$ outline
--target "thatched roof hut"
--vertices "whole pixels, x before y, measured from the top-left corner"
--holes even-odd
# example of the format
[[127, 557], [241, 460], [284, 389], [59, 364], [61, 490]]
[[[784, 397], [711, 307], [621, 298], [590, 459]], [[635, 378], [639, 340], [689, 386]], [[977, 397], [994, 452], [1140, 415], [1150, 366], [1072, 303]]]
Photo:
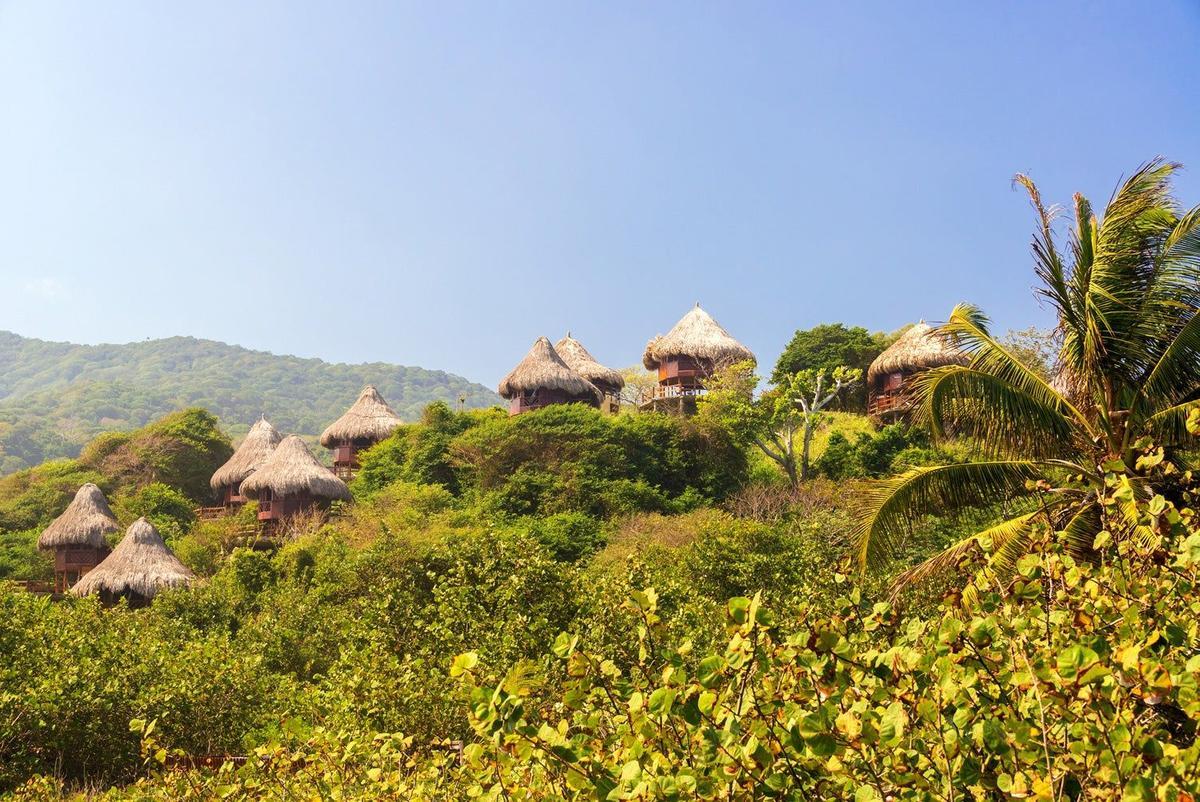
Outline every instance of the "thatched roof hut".
[[107, 549], [106, 534], [118, 531], [118, 524], [100, 488], [91, 482], [80, 487], [71, 503], [39, 536], [37, 543], [38, 549], [47, 550], [69, 547], [86, 547], [98, 549]]
[[601, 399], [601, 393], [593, 384], [569, 367], [547, 338], [543, 336], [537, 339], [527, 354], [509, 374], [499, 383], [498, 392], [503, 398], [512, 399], [522, 394], [545, 390], [556, 391], [564, 396], [575, 398], [593, 398], [598, 403]]
[[599, 363], [582, 344], [568, 333], [554, 345], [554, 349], [568, 367], [590, 382], [603, 392], [616, 396], [624, 386], [624, 379], [620, 373]]
[[647, 344], [643, 357], [643, 364], [647, 370], [657, 370], [661, 363], [673, 358], [687, 358], [708, 366], [713, 369], [744, 361], [755, 361], [755, 356], [748, 348], [735, 339], [704, 310], [697, 305], [683, 316], [667, 334], [655, 337]]
[[282, 434], [277, 430], [263, 417], [253, 425], [230, 459], [215, 472], [209, 482], [214, 491], [227, 487], [236, 487], [267, 461], [283, 438]]
[[877, 377], [895, 373], [910, 373], [947, 365], [966, 365], [970, 360], [970, 356], [957, 348], [936, 329], [922, 321], [913, 326], [875, 359], [869, 367], [867, 377], [869, 383], [874, 383]]
[[340, 443], [365, 442], [378, 442], [388, 437], [395, 429], [403, 424], [401, 418], [393, 411], [374, 386], [368, 384], [361, 392], [359, 397], [349, 410], [327, 428], [322, 434], [320, 440], [321, 445], [327, 448], [331, 448]]
[[268, 460], [242, 483], [242, 493], [250, 495], [269, 490], [277, 497], [308, 495], [314, 498], [337, 500], [350, 500], [351, 495], [345, 483], [317, 461], [302, 439], [295, 435], [290, 435], [282, 440]]
[[140, 518], [131, 525], [118, 545], [99, 565], [87, 573], [71, 588], [71, 592], [79, 596], [100, 593], [103, 597], [112, 598], [127, 594], [140, 600], [151, 600], [161, 589], [185, 585], [195, 579], [195, 574], [188, 568], [169, 550], [155, 527], [144, 518]]

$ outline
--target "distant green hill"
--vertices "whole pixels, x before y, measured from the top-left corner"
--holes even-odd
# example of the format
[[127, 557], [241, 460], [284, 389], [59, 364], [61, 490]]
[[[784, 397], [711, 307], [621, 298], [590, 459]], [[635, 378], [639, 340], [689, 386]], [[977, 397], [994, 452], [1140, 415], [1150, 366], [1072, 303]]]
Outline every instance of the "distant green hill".
[[0, 331], [0, 475], [50, 459], [77, 455], [84, 444], [100, 431], [135, 429], [171, 411], [187, 407], [203, 407], [218, 416], [225, 429], [237, 437], [263, 412], [281, 430], [310, 436], [318, 433], [353, 402], [364, 383], [374, 383], [401, 417], [413, 421], [428, 402], [441, 399], [453, 404], [464, 395], [467, 408], [486, 407], [499, 401], [489, 388], [445, 372], [380, 363], [348, 365], [260, 352], [213, 341], [179, 337], [119, 345], [89, 346], [42, 341]]

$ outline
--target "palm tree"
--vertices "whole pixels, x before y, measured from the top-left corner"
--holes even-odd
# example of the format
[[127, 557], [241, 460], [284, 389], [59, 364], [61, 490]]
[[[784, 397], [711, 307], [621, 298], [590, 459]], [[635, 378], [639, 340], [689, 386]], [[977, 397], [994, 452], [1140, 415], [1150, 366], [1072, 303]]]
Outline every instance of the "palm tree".
[[[1021, 511], [961, 541], [897, 578], [898, 586], [947, 571], [982, 544], [991, 549], [979, 581], [1003, 579], [1031, 547], [1039, 526], [1063, 532], [1072, 551], [1086, 553], [1103, 527], [1113, 528], [1101, 505], [1106, 474], [1119, 465], [1129, 489], [1122, 498], [1146, 497], [1154, 488], [1136, 462], [1149, 437], [1171, 461], [1188, 438], [1185, 422], [1200, 395], [1200, 206], [1181, 214], [1171, 195], [1170, 178], [1177, 165], [1158, 159], [1146, 164], [1118, 187], [1099, 221], [1085, 197], [1075, 194], [1073, 229], [1064, 252], [1051, 231], [1059, 210], [1045, 207], [1035, 184], [1023, 174], [1014, 179], [1028, 191], [1039, 223], [1032, 245], [1040, 287], [1037, 292], [1058, 313], [1058, 380], [1047, 381], [1007, 349], [988, 331], [988, 319], [975, 306], [959, 304], [939, 331], [971, 356], [969, 364], [935, 368], [916, 380], [917, 416], [936, 438], [963, 437], [980, 447], [982, 461], [917, 468], [871, 486], [856, 524], [858, 559], [864, 568], [882, 568], [895, 555], [913, 526], [926, 516], [970, 508], [997, 509], [1023, 497]], [[1134, 516], [1114, 536], [1138, 535]]]

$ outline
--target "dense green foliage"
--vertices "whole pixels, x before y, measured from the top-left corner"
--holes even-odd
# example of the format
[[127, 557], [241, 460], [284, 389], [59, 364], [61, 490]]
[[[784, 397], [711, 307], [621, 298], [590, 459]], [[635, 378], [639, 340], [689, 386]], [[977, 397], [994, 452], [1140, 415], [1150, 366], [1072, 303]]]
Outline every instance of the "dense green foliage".
[[[1143, 524], [1157, 533], [1152, 544], [1128, 538], [1108, 542], [1098, 565], [1079, 564], [1049, 536], [1043, 548], [1020, 562], [1013, 586], [989, 588], [977, 606], [930, 620], [903, 617], [886, 602], [869, 603], [851, 588], [832, 615], [781, 619], [755, 598], [733, 598], [730, 603], [727, 647], [695, 663], [690, 644], [669, 641], [654, 591], [632, 594], [627, 607], [639, 620], [640, 661], [624, 667], [565, 633], [553, 645], [558, 669], [567, 677], [554, 705], [536, 704], [545, 675], [514, 669], [500, 684], [479, 681], [475, 654], [460, 655], [451, 668], [471, 691], [471, 719], [480, 742], [468, 748], [466, 773], [488, 799], [703, 799], [798, 798], [874, 800], [985, 799], [1073, 799], [1190, 800], [1200, 784], [1200, 746], [1195, 739], [1200, 707], [1200, 667], [1195, 593], [1200, 577], [1200, 534], [1159, 495], [1137, 513]], [[1113, 524], [1126, 515], [1110, 496]], [[1107, 486], [1116, 494], [1123, 480], [1110, 474]], [[418, 789], [428, 777], [408, 777]]]
[[454, 494], [467, 497], [499, 517], [554, 515], [560, 513], [583, 513], [599, 519], [637, 511], [683, 510], [705, 501], [722, 500], [745, 481], [747, 466], [745, 454], [725, 429], [665, 414], [607, 416], [583, 405], [559, 405], [514, 417], [497, 410], [456, 414], [436, 404], [427, 411], [421, 423], [408, 425], [362, 456], [363, 469], [353, 489], [364, 496], [397, 481], [440, 484]]
[[889, 476], [915, 466], [929, 464], [943, 455], [931, 447], [928, 435], [922, 430], [902, 424], [890, 424], [875, 432], [861, 432], [852, 440], [840, 431], [832, 432], [815, 466], [818, 473], [831, 479], [878, 478]]
[[648, 582], [659, 588], [663, 608], [674, 612], [673, 637], [691, 637], [698, 644], [716, 644], [721, 636], [720, 612], [726, 596], [762, 588], [782, 611], [832, 596], [831, 542], [845, 541], [844, 527], [833, 513], [761, 524], [709, 510], [674, 516], [645, 515], [611, 526], [609, 545], [591, 557], [568, 563], [541, 542], [547, 530], [560, 526], [558, 544], [573, 544], [571, 515], [549, 516], [528, 529], [518, 522], [499, 531], [450, 498], [402, 484], [378, 493], [347, 515], [271, 554], [239, 549], [220, 559], [211, 578], [190, 590], [165, 593], [147, 610], [102, 612], [92, 600], [49, 601], [0, 590], [0, 653], [23, 656], [0, 672], [0, 788], [20, 783], [33, 772], [59, 772], [70, 781], [104, 783], [131, 780], [139, 773], [138, 738], [129, 720], [155, 721], [154, 738], [189, 755], [240, 753], [313, 733], [318, 726], [372, 740], [372, 733], [404, 731], [426, 756], [433, 741], [472, 738], [460, 691], [447, 669], [455, 655], [470, 650], [481, 656], [477, 676], [499, 682], [512, 664], [536, 660], [561, 631], [582, 631], [587, 645], [637, 661], [636, 643], [628, 637], [635, 620], [620, 606], [634, 588]]
[[[802, 507], [771, 525], [708, 512], [631, 519], [608, 547], [582, 565], [559, 562], [529, 535], [491, 532], [449, 505], [409, 525], [383, 492], [351, 517], [274, 555], [236, 551], [205, 586], [164, 596], [150, 610], [102, 612], [89, 600], [53, 605], [26, 595], [0, 593], [0, 649], [25, 656], [0, 674], [0, 780], [25, 800], [57, 796], [60, 780], [28, 777], [38, 771], [101, 784], [147, 775], [104, 796], [111, 800], [348, 798], [457, 800], [842, 798], [860, 800], [1009, 799], [1186, 800], [1200, 788], [1200, 666], [1196, 590], [1200, 577], [1200, 531], [1194, 511], [1157, 496], [1135, 502], [1138, 522], [1153, 538], [1114, 535], [1098, 543], [1095, 561], [1076, 561], [1063, 534], [1041, 528], [1042, 546], [1020, 561], [1013, 584], [984, 588], [974, 601], [907, 613], [837, 571], [830, 558], [846, 533], [837, 511]], [[1122, 498], [1126, 475], [1109, 472], [1103, 504], [1107, 532], [1120, 533], [1131, 510]], [[251, 759], [217, 769], [168, 767], [209, 751], [242, 751]], [[389, 533], [353, 549], [357, 526], [389, 520]], [[1191, 481], [1177, 475], [1182, 503], [1192, 504]], [[1162, 463], [1142, 468], [1143, 476], [1175, 470]]]
[[[771, 376], [771, 382], [777, 384], [798, 373], [806, 371], [820, 371], [829, 372], [843, 366], [860, 370], [864, 376], [873, 360], [895, 339], [895, 335], [872, 333], [861, 327], [848, 327], [840, 323], [819, 325], [809, 330], [797, 330], [778, 358]], [[839, 395], [843, 408], [861, 411], [865, 409], [867, 393], [864, 383], [848, 388]]]
[[315, 436], [346, 410], [366, 383], [375, 383], [399, 415], [414, 421], [425, 404], [438, 399], [455, 402], [463, 396], [468, 407], [483, 407], [498, 402], [491, 390], [445, 372], [383, 364], [346, 365], [253, 351], [217, 342], [181, 337], [119, 345], [85, 346], [28, 339], [0, 331], [0, 475], [56, 458], [77, 456], [81, 446], [99, 432], [135, 429], [175, 409], [200, 406], [215, 413], [229, 433], [240, 434], [264, 412], [281, 431]]

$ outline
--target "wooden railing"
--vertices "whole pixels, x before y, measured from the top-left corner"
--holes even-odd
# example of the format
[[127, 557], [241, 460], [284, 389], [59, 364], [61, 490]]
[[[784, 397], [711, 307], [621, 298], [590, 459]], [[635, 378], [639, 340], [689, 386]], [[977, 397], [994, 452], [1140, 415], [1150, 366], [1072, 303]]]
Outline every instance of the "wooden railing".
[[53, 595], [55, 592], [54, 582], [47, 580], [5, 580], [4, 584], [12, 590], [42, 595]]
[[680, 398], [694, 398], [704, 394], [704, 388], [688, 387], [677, 385], [665, 385], [659, 384], [647, 391], [642, 393], [639, 405], [644, 405], [658, 400]]
[[875, 417], [879, 417], [890, 414], [900, 415], [909, 411], [914, 403], [911, 395], [904, 393], [874, 395], [870, 400], [868, 406], [868, 415]]

